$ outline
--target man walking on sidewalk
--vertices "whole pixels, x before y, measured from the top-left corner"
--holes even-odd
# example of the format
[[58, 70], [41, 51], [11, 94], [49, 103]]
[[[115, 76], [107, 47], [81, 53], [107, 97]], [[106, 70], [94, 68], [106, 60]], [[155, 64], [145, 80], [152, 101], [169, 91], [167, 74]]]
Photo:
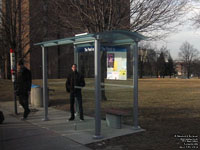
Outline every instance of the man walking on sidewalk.
[[30, 70], [27, 69], [24, 65], [24, 64], [23, 60], [20, 60], [17, 66], [18, 73], [17, 74], [16, 90], [16, 94], [19, 98], [19, 102], [22, 106], [24, 110], [24, 112], [22, 120], [23, 120], [27, 119], [29, 112], [30, 114], [29, 104], [28, 100], [31, 89], [32, 82], [32, 78]]

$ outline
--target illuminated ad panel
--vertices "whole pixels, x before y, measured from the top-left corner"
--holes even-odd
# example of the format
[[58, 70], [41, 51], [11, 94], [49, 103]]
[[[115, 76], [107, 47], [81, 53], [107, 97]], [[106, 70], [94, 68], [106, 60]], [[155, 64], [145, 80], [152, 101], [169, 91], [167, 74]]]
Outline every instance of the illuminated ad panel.
[[109, 48], [107, 51], [107, 79], [118, 80], [127, 80], [127, 50], [125, 48], [113, 47], [114, 48]]

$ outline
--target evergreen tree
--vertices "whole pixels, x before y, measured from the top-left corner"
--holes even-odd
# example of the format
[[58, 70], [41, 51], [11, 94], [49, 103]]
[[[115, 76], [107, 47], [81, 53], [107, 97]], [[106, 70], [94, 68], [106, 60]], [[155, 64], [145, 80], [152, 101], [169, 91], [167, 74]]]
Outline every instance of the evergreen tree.
[[175, 72], [174, 63], [172, 58], [170, 54], [168, 58], [167, 69], [167, 75], [171, 76], [170, 77], [171, 79], [171, 77]]
[[164, 52], [161, 52], [157, 62], [158, 64], [158, 71], [160, 76], [164, 78], [166, 74], [166, 64]]

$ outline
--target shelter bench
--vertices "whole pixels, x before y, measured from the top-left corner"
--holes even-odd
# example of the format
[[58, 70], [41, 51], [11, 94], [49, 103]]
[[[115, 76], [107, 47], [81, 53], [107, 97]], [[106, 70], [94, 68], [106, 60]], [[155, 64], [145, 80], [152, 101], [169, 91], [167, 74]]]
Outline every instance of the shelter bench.
[[109, 127], [115, 128], [117, 129], [121, 129], [122, 120], [122, 116], [127, 116], [130, 114], [126, 111], [117, 109], [107, 109], [106, 111], [105, 109], [106, 117], [106, 122]]

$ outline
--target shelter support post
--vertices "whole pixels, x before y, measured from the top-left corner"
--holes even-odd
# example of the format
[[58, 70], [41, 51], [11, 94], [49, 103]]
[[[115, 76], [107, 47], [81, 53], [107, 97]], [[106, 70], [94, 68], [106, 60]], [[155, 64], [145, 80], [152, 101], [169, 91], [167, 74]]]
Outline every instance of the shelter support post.
[[134, 42], [136, 43], [131, 45], [131, 49], [133, 50], [133, 87], [134, 85], [133, 92], [133, 117], [134, 125], [134, 129], [138, 129], [139, 128], [138, 123], [138, 41], [136, 41]]
[[79, 70], [78, 59], [78, 55], [77, 48], [74, 44], [74, 62], [77, 66], [77, 70]]
[[[77, 66], [77, 70], [79, 71], [79, 67], [78, 58], [78, 54], [76, 45], [74, 45], [74, 64], [78, 65]], [[77, 116], [79, 113], [79, 107], [78, 102], [76, 96], [75, 99], [75, 111]]]
[[93, 138], [95, 139], [99, 139], [102, 138], [101, 133], [101, 102], [100, 104], [101, 98], [101, 91], [100, 87], [101, 77], [101, 71], [100, 67], [101, 69], [100, 60], [100, 47], [99, 36], [97, 36], [95, 40], [95, 54], [94, 58], [95, 57], [94, 61], [95, 65], [95, 98], [96, 102], [95, 115], [95, 134]]
[[42, 46], [42, 60], [43, 76], [43, 98], [44, 114], [44, 119], [42, 120], [46, 121], [49, 120], [48, 117], [48, 94], [47, 79], [48, 79], [47, 72], [47, 52], [44, 46]]

